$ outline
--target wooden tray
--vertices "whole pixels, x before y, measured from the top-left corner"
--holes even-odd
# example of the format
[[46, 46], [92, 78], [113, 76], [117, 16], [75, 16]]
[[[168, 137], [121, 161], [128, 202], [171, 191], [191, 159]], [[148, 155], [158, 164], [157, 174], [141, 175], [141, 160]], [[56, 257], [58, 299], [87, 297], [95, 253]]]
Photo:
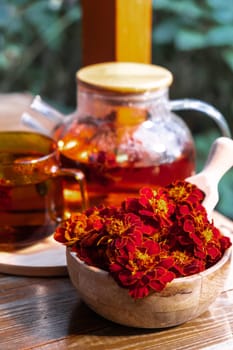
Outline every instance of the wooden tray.
[[65, 252], [66, 248], [59, 243], [55, 241], [51, 235], [50, 237], [33, 246], [14, 252], [0, 252], [0, 272], [10, 274], [26, 276], [62, 276], [67, 275], [66, 261], [66, 257]]

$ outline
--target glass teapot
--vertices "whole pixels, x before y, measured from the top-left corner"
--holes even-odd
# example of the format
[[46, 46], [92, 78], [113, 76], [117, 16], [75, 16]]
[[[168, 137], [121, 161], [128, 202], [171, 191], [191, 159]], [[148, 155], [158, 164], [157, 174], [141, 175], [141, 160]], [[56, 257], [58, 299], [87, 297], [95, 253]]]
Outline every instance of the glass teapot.
[[[135, 196], [142, 186], [151, 186], [166, 185], [178, 179], [182, 180], [192, 175], [195, 171], [195, 147], [191, 132], [184, 121], [176, 115], [173, 111], [189, 109], [200, 111], [215, 121], [220, 130], [222, 136], [230, 136], [229, 128], [222, 114], [213, 107], [199, 100], [187, 99], [169, 101], [169, 88], [173, 79], [171, 72], [160, 66], [137, 63], [109, 62], [84, 67], [77, 72], [77, 110], [70, 115], [65, 117], [42, 101], [39, 96], [35, 98], [31, 107], [41, 113], [53, 122], [50, 132], [58, 141], [63, 166], [82, 169], [86, 176], [90, 205], [104, 204], [109, 205], [117, 205], [128, 196]], [[71, 182], [70, 187], [71, 194], [73, 185]]]

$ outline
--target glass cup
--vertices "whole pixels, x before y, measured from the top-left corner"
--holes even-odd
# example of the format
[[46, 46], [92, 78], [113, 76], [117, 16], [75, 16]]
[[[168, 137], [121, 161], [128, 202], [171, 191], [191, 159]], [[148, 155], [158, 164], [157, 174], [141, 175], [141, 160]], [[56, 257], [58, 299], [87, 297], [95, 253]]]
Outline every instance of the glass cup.
[[[5, 251], [11, 251], [29, 246], [52, 234], [58, 223], [70, 216], [73, 210], [81, 210], [85, 208], [87, 203], [87, 196], [84, 173], [77, 169], [71, 169], [61, 168], [59, 154], [56, 141], [44, 135], [37, 133], [25, 131], [0, 131], [0, 250]], [[67, 178], [72, 178], [76, 185], [75, 204], [70, 205], [65, 186]]]

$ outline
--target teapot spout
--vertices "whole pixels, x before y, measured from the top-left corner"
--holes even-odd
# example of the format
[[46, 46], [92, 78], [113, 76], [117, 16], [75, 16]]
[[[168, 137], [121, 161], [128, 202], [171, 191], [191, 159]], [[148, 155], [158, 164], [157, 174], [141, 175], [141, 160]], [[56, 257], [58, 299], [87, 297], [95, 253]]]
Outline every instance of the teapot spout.
[[[43, 101], [39, 95], [36, 95], [33, 99], [29, 107], [38, 114], [38, 115], [31, 115], [27, 113], [25, 116], [25, 112], [21, 117], [21, 120], [23, 124], [32, 129], [36, 131], [41, 132], [50, 136], [57, 140], [58, 140], [63, 136], [73, 119], [73, 114], [68, 115], [64, 115], [51, 106], [47, 103]], [[39, 115], [39, 119], [38, 120], [38, 116]]]
[[39, 113], [40, 113], [45, 117], [52, 122], [57, 125], [64, 123], [64, 115], [58, 111], [54, 108], [50, 106], [50, 105], [43, 101], [39, 95], [38, 95], [36, 96], [35, 96], [30, 106], [31, 108]]

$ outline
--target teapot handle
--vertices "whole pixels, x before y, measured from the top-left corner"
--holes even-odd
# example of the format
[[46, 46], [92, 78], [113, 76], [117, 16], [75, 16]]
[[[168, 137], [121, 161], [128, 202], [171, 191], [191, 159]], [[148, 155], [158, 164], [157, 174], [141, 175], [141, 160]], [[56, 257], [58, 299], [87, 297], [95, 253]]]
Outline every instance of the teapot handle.
[[183, 99], [173, 100], [169, 102], [170, 108], [172, 111], [185, 110], [195, 110], [203, 113], [207, 116], [214, 120], [219, 128], [222, 135], [223, 136], [232, 138], [231, 137], [231, 132], [227, 123], [224, 117], [216, 108], [209, 104], [195, 99], [190, 99], [186, 98], [188, 99]]

